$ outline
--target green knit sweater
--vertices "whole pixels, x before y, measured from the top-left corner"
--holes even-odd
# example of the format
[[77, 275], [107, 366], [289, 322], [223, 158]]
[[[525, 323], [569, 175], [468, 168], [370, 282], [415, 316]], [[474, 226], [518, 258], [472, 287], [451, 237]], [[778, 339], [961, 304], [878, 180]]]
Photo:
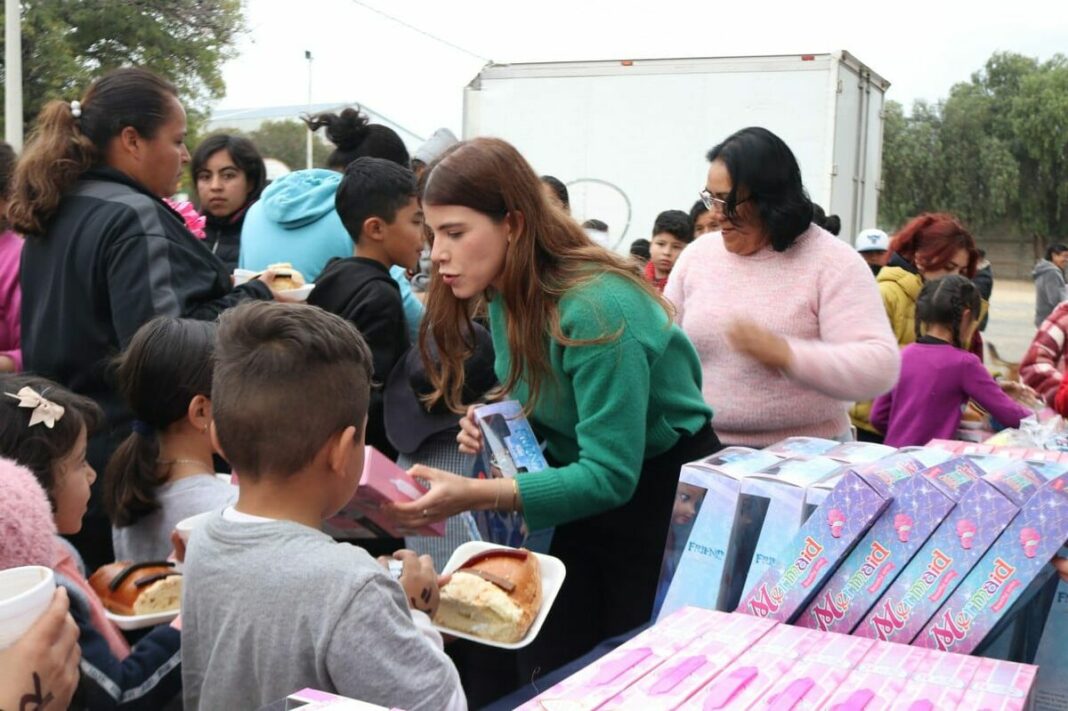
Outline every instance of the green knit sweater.
[[[604, 512], [628, 502], [634, 493], [644, 461], [670, 450], [684, 434], [693, 435], [711, 419], [712, 411], [702, 398], [700, 359], [687, 337], [668, 317], [664, 310], [641, 288], [616, 275], [600, 275], [568, 292], [558, 304], [562, 332], [571, 339], [588, 340], [620, 332], [619, 337], [605, 343], [566, 347], [547, 336], [553, 379], [545, 383], [530, 420], [537, 435], [546, 441], [548, 458], [565, 465], [517, 477], [526, 519], [532, 529], [550, 527]], [[499, 294], [489, 302], [490, 326], [496, 353], [495, 370], [502, 383], [507, 376], [511, 358], [506, 334], [507, 312]], [[520, 382], [509, 396], [525, 404], [530, 396], [526, 382]]]

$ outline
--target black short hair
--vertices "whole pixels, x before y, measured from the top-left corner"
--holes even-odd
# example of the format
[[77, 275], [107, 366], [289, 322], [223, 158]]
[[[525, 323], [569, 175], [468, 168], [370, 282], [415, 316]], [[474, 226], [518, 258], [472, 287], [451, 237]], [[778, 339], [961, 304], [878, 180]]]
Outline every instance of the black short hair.
[[311, 305], [270, 302], [249, 302], [228, 310], [219, 319], [212, 389], [213, 417], [219, 442], [228, 460], [241, 477], [256, 480], [265, 475], [284, 477], [294, 474], [309, 464], [329, 439], [351, 425], [361, 432], [367, 415], [372, 369], [371, 353], [359, 331], [349, 321]]
[[812, 204], [804, 188], [798, 163], [790, 148], [774, 133], [762, 127], [749, 127], [735, 133], [709, 151], [706, 157], [711, 162], [719, 160], [724, 164], [731, 179], [732, 186], [726, 200], [724, 216], [728, 221], [736, 220], [740, 188], [746, 196], [746, 200], [754, 206], [775, 251], [782, 252], [788, 249], [809, 226], [813, 216]]
[[336, 210], [343, 224], [354, 242], [358, 243], [365, 221], [372, 217], [377, 217], [390, 224], [395, 220], [397, 211], [406, 206], [417, 194], [417, 184], [413, 171], [389, 160], [378, 158], [363, 157], [352, 161], [345, 169], [335, 197]]
[[[47, 494], [55, 510], [53, 494], [56, 483], [55, 477], [57, 464], [71, 454], [83, 426], [90, 437], [104, 424], [104, 415], [94, 400], [76, 394], [52, 381], [33, 375], [11, 374], [0, 376], [0, 457], [11, 459], [32, 472]], [[29, 422], [34, 410], [20, 406], [19, 398], [11, 397], [26, 387], [65, 410], [50, 429], [43, 422], [29, 427]]]
[[694, 230], [693, 225], [688, 214], [680, 210], [668, 210], [660, 213], [656, 218], [652, 232], [653, 237], [662, 233], [668, 233], [684, 243], [691, 243], [694, 238]]
[[812, 222], [825, 230], [835, 236], [839, 235], [841, 227], [841, 221], [839, 216], [835, 214], [827, 215], [823, 208], [816, 203], [813, 203], [813, 215]]
[[696, 223], [698, 218], [709, 211], [702, 200], [698, 198], [692, 206], [689, 212], [689, 216], [694, 229], [696, 229]]
[[540, 181], [551, 188], [566, 209], [570, 210], [569, 192], [566, 186], [562, 181], [555, 177], [550, 175], [544, 175], [540, 177]]
[[647, 261], [651, 258], [650, 249], [650, 241], [640, 237], [632, 242], [629, 249], [629, 253], [633, 256], [639, 257]]
[[1054, 243], [1047, 248], [1046, 253], [1046, 260], [1052, 261], [1053, 256], [1068, 251], [1068, 245], [1061, 243]]
[[583, 228], [607, 233], [609, 229], [607, 224], [601, 220], [597, 219], [589, 219], [582, 223]]
[[191, 160], [190, 174], [195, 185], [198, 174], [213, 155], [222, 150], [226, 151], [239, 169], [244, 173], [250, 189], [249, 202], [258, 199], [267, 182], [265, 163], [260, 153], [251, 140], [241, 136], [226, 134], [213, 134], [204, 139], [197, 148]]

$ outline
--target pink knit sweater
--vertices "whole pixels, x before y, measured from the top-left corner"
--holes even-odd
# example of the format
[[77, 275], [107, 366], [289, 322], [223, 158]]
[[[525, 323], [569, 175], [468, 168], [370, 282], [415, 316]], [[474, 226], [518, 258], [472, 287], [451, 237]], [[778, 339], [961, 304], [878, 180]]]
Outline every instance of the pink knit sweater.
[[[703, 394], [714, 411], [713, 425], [722, 442], [762, 447], [792, 435], [837, 437], [849, 430], [848, 402], [871, 399], [894, 387], [900, 368], [900, 354], [870, 269], [851, 247], [813, 224], [784, 254], [769, 248], [745, 258], [726, 251], [719, 232], [702, 236], [682, 252], [670, 275], [664, 295], [676, 305], [678, 322], [691, 339], [700, 355], [704, 375]], [[788, 339], [794, 361], [787, 372], [775, 371], [731, 349], [724, 336], [729, 325], [737, 319], [748, 319]]]

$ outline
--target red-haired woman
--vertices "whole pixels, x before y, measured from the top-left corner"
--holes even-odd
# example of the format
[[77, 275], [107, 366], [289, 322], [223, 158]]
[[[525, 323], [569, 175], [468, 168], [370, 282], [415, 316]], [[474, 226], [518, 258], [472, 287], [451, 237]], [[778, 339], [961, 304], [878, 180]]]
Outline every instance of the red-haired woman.
[[[521, 510], [532, 529], [556, 527], [550, 551], [567, 564], [567, 580], [539, 638], [524, 653], [523, 665], [548, 671], [588, 651], [599, 642], [649, 621], [681, 465], [715, 452], [720, 444], [710, 425], [711, 413], [701, 394], [701, 361], [687, 337], [672, 321], [668, 304], [624, 259], [594, 244], [577, 222], [549, 202], [534, 171], [514, 147], [500, 140], [482, 138], [458, 144], [429, 168], [422, 197], [426, 220], [433, 230], [433, 273], [422, 334], [424, 350], [432, 341], [441, 360], [424, 358], [434, 398], [459, 413], [465, 381], [463, 358], [473, 347], [464, 337], [476, 308], [486, 303], [501, 388], [495, 394], [521, 401], [537, 434], [546, 441], [550, 469], [509, 480], [479, 480], [416, 466], [411, 472], [430, 481], [430, 492], [413, 503], [392, 508], [399, 521], [413, 528], [470, 510]], [[469, 415], [462, 423], [461, 450], [472, 453], [482, 448], [481, 438]]]
[[[915, 313], [916, 301], [924, 282], [951, 274], [958, 274], [971, 278], [975, 276], [979, 255], [973, 237], [954, 216], [943, 213], [926, 213], [913, 218], [892, 239], [887, 264], [878, 274], [877, 283], [886, 311], [899, 346], [903, 347], [915, 341]], [[881, 441], [882, 437], [869, 422], [871, 402], [863, 402], [855, 405], [850, 414], [853, 424], [857, 427], [859, 439], [867, 441]]]

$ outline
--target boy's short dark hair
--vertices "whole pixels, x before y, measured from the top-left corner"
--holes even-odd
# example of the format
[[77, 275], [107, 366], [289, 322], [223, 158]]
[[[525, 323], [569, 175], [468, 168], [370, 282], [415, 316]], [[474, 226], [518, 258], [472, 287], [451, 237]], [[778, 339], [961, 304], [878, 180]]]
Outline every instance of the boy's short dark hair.
[[310, 305], [264, 302], [244, 303], [224, 313], [219, 320], [212, 391], [213, 416], [220, 445], [238, 475], [255, 480], [267, 473], [278, 476], [292, 475], [310, 463], [329, 438], [351, 425], [361, 431], [367, 414], [372, 367], [371, 353], [359, 331], [345, 319]]
[[640, 238], [633, 241], [630, 246], [629, 251], [632, 256], [635, 256], [647, 261], [651, 258], [650, 249], [650, 243], [648, 239]]
[[[22, 374], [0, 375], [0, 456], [14, 461], [31, 471], [48, 495], [54, 509], [55, 470], [58, 463], [72, 452], [83, 426], [90, 437], [104, 424], [104, 414], [93, 400], [79, 395], [42, 377]], [[38, 395], [64, 408], [64, 412], [51, 429], [42, 423], [29, 427], [29, 421], [34, 409], [20, 407], [19, 399], [12, 397], [25, 387], [29, 387]]]
[[417, 197], [417, 186], [414, 174], [411, 170], [392, 161], [379, 158], [363, 157], [350, 162], [345, 169], [335, 197], [335, 208], [342, 222], [354, 243], [358, 243], [364, 222], [369, 218], [377, 217], [390, 224], [395, 220], [397, 211], [406, 206], [412, 198]]
[[694, 231], [693, 224], [688, 214], [680, 210], [668, 210], [660, 213], [655, 220], [652, 233], [653, 237], [662, 233], [668, 233], [684, 243], [691, 243], [694, 238]]

